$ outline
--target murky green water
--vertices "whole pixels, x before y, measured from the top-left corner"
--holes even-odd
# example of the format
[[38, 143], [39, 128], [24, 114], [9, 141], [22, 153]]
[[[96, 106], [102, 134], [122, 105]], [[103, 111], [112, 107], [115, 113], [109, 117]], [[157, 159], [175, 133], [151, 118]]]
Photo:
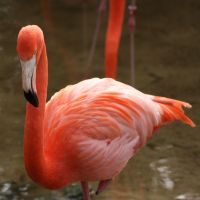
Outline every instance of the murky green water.
[[[45, 190], [31, 182], [25, 172], [23, 165], [23, 128], [25, 112], [25, 102], [21, 89], [21, 71], [15, 49], [17, 35], [20, 27], [29, 24], [38, 24], [44, 29], [48, 51], [49, 63], [49, 96], [66, 85], [82, 80], [85, 75], [103, 77], [104, 35], [107, 20], [105, 15], [91, 72], [85, 71], [89, 49], [94, 31], [96, 16], [97, 0], [87, 4], [79, 3], [70, 3], [66, 0], [49, 1], [49, 9], [43, 1], [31, 1], [0, 0], [0, 6], [0, 123], [0, 200], [10, 199], [14, 200], [29, 199], [41, 200], [46, 199], [72, 199], [80, 199], [80, 188], [75, 185], [67, 189], [56, 191]], [[200, 2], [195, 0], [153, 1], [144, 0], [138, 2], [139, 10], [137, 16], [136, 47], [136, 87], [146, 93], [157, 94], [187, 101], [193, 105], [193, 109], [189, 114], [198, 125], [200, 120], [200, 26], [199, 20], [200, 16]], [[174, 123], [159, 130], [145, 148], [139, 152], [135, 158], [130, 161], [125, 169], [109, 187], [106, 191], [93, 199], [118, 200], [116, 199], [133, 200], [200, 200], [200, 127], [193, 129], [180, 123]], [[129, 45], [126, 19], [125, 19], [123, 36], [120, 50], [118, 79], [126, 83], [130, 83], [129, 56]]]

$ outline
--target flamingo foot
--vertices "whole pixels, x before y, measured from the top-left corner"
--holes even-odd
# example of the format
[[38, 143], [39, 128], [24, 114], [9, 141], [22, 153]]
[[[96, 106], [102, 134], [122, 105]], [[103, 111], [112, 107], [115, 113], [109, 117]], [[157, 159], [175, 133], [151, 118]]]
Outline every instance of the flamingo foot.
[[91, 200], [89, 192], [89, 189], [88, 182], [84, 181], [82, 181], [81, 184], [83, 192], [83, 200]]
[[104, 180], [100, 181], [98, 187], [96, 191], [96, 195], [97, 195], [105, 189], [106, 189], [106, 188], [112, 180], [113, 179], [107, 179], [109, 180]]

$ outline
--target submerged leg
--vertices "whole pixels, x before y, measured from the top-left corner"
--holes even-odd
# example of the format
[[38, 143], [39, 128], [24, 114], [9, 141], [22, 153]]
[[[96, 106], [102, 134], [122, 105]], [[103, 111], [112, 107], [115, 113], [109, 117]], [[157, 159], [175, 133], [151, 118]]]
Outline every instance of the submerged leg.
[[83, 200], [91, 200], [89, 192], [89, 189], [88, 182], [82, 181], [81, 183], [83, 194]]
[[113, 179], [107, 179], [109, 180], [104, 180], [100, 181], [98, 187], [96, 191], [96, 195], [97, 195], [105, 189], [106, 189], [106, 188], [112, 180]]

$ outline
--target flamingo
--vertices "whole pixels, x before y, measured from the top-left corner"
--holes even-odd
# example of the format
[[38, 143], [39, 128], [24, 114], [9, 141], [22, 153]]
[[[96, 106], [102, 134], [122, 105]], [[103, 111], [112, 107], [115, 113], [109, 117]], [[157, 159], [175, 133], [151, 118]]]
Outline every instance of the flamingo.
[[191, 108], [189, 103], [167, 98], [145, 94], [130, 86], [110, 78], [94, 78], [82, 81], [74, 85], [69, 85], [53, 95], [50, 100], [46, 103], [48, 78], [48, 63], [45, 43], [42, 30], [37, 25], [28, 25], [19, 31], [17, 42], [17, 50], [22, 69], [22, 85], [26, 100], [27, 98], [24, 138], [24, 153], [25, 167], [32, 180], [45, 187], [51, 189], [56, 189], [61, 188], [75, 182], [81, 182], [84, 200], [90, 200], [88, 184], [91, 181], [99, 181], [99, 185], [96, 192], [97, 194], [106, 188], [107, 185], [120, 173], [127, 163], [146, 143], [156, 129], [168, 122], [179, 120], [193, 127], [196, 127], [192, 120], [184, 114], [182, 107]]

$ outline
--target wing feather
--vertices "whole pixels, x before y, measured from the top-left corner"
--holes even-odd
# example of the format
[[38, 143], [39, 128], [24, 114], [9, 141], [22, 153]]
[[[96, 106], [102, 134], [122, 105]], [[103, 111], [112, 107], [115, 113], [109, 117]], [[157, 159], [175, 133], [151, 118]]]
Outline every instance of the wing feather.
[[[78, 157], [81, 164], [83, 171], [82, 169], [81, 175], [83, 178], [86, 177], [91, 181], [97, 180], [101, 180], [110, 179], [117, 175], [124, 167], [130, 158], [134, 155], [136, 151], [134, 148], [138, 145], [139, 141], [139, 135], [134, 138], [130, 138], [126, 135], [121, 136], [123, 137], [118, 137], [109, 142], [109, 144], [107, 140], [100, 140], [91, 139], [83, 140], [83, 141], [79, 143], [80, 149], [79, 157]], [[81, 148], [84, 146], [86, 148]]]
[[[86, 80], [72, 86], [68, 86], [55, 94], [47, 104], [45, 114], [45, 132], [46, 149], [51, 149], [51, 154], [57, 156], [57, 149], [62, 148], [64, 153], [69, 155], [73, 151], [73, 155], [69, 156], [69, 162], [74, 162], [74, 168], [79, 170], [80, 175], [83, 179], [87, 177], [89, 180], [107, 179], [111, 178], [119, 173], [129, 160], [135, 153], [139, 147], [143, 146], [146, 142], [148, 137], [150, 137], [155, 126], [159, 124], [160, 116], [159, 111], [160, 107], [148, 96], [129, 86], [108, 78], [103, 79], [93, 78], [95, 79]], [[54, 148], [55, 142], [58, 138], [60, 140], [57, 144], [60, 146]]]

